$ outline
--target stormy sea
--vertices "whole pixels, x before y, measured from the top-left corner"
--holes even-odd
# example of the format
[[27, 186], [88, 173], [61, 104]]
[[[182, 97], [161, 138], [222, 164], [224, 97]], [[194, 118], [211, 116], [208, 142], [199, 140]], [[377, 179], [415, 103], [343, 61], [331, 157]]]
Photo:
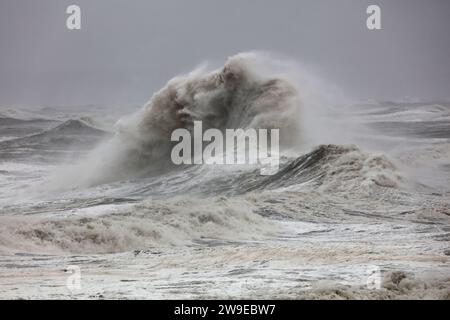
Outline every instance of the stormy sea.
[[[206, 64], [172, 79], [143, 106], [103, 105], [67, 106], [0, 106], [0, 299], [205, 299], [209, 298], [290, 299], [391, 299], [450, 299], [450, 102], [407, 99], [400, 101], [359, 101], [346, 96], [296, 63], [256, 53], [242, 53], [228, 59], [223, 66], [213, 68]], [[171, 160], [171, 133], [178, 128], [192, 130], [194, 121], [202, 121], [204, 128], [280, 129], [280, 167], [274, 175], [261, 175], [259, 165], [175, 165]], [[79, 273], [78, 286], [69, 285], [75, 269]]]

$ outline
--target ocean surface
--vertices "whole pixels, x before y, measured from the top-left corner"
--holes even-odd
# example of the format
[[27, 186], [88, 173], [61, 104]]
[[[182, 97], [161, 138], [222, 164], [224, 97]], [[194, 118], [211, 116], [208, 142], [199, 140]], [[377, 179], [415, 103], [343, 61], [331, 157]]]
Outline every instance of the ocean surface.
[[[362, 102], [331, 95], [325, 84], [303, 80], [287, 74], [300, 72], [275, 61], [272, 68], [259, 56], [242, 54], [230, 59], [224, 67], [211, 71], [202, 67], [173, 79], [144, 106], [0, 106], [0, 299], [59, 298], [151, 299], [162, 298], [315, 298], [371, 298], [375, 299], [416, 298], [450, 299], [450, 102], [415, 100]], [[257, 165], [173, 165], [170, 160], [170, 134], [176, 127], [191, 129], [193, 120], [201, 120], [207, 128], [280, 128], [281, 146], [280, 170], [272, 176], [262, 176]], [[80, 269], [80, 289], [67, 286], [73, 265]]]

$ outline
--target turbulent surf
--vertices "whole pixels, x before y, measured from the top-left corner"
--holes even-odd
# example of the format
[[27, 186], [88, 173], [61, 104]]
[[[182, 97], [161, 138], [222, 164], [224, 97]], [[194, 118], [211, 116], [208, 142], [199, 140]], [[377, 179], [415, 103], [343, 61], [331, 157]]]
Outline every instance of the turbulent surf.
[[[261, 53], [242, 53], [228, 59], [224, 66], [215, 69], [205, 65], [173, 78], [141, 108], [78, 107], [0, 108], [0, 293], [2, 297], [25, 298], [76, 295], [81, 298], [104, 297], [165, 298], [226, 297], [259, 298], [338, 297], [414, 298], [419, 297], [450, 298], [449, 258], [450, 254], [450, 103], [445, 101], [402, 101], [358, 102], [343, 98], [332, 86], [312, 75], [297, 63]], [[169, 155], [174, 145], [170, 134], [181, 127], [193, 133], [195, 121], [202, 121], [204, 129], [280, 129], [280, 168], [274, 175], [262, 176], [259, 165], [174, 165]], [[67, 292], [63, 271], [68, 265], [81, 265], [85, 285], [81, 293]], [[374, 271], [381, 281], [379, 287], [371, 288], [367, 283]], [[40, 289], [35, 285], [43, 276], [51, 289]], [[103, 278], [107, 273], [109, 277], [106, 285]]]

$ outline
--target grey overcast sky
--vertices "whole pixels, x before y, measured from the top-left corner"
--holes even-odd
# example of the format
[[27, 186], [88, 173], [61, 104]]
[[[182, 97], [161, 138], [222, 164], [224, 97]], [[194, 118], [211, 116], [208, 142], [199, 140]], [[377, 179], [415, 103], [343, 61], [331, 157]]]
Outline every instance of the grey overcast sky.
[[[230, 55], [249, 50], [265, 50], [281, 53], [311, 67], [323, 78], [337, 85], [350, 95], [362, 99], [397, 99], [405, 97], [428, 99], [449, 99], [450, 92], [450, 0], [220, 0], [0, 0], [0, 104], [19, 105], [136, 104], [143, 103], [170, 78], [181, 72], [186, 72], [205, 60], [223, 62]], [[66, 7], [71, 4], [80, 5], [82, 12], [82, 31], [70, 31], [66, 29]], [[382, 11], [382, 31], [369, 31], [366, 27], [366, 9], [369, 4], [378, 4]]]

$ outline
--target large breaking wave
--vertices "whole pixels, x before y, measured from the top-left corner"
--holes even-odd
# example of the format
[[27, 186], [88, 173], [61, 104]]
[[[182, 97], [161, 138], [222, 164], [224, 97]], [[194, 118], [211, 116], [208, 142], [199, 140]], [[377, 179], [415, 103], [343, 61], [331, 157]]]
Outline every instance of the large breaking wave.
[[300, 136], [300, 115], [301, 100], [298, 90], [289, 79], [281, 74], [274, 74], [262, 68], [267, 60], [256, 54], [242, 54], [230, 58], [223, 68], [211, 71], [204, 67], [200, 67], [187, 74], [178, 76], [169, 81], [167, 85], [151, 97], [150, 101], [139, 111], [118, 121], [115, 137], [100, 147], [90, 157], [83, 168], [86, 174], [80, 183], [95, 184], [156, 173], [172, 168], [169, 154], [174, 144], [171, 141], [171, 134], [175, 129], [184, 128], [192, 132], [194, 121], [202, 121], [203, 131], [212, 128], [221, 130], [242, 128], [267, 129], [280, 129], [280, 143], [283, 148], [290, 148], [298, 145]]
[[[175, 129], [184, 128], [192, 133], [194, 121], [202, 121], [203, 131], [212, 128], [221, 130], [230, 129], [279, 129], [281, 153], [290, 158], [294, 158], [318, 143], [338, 143], [345, 142], [345, 135], [351, 131], [351, 126], [348, 122], [341, 134], [336, 134], [336, 129], [331, 124], [312, 116], [330, 108], [334, 102], [331, 97], [329, 88], [322, 85], [312, 84], [312, 80], [299, 80], [298, 73], [295, 64], [280, 61], [262, 53], [243, 53], [230, 58], [223, 67], [210, 71], [206, 66], [200, 67], [187, 74], [177, 76], [168, 82], [166, 86], [152, 96], [149, 102], [140, 110], [119, 120], [116, 126], [116, 133], [113, 138], [102, 144], [74, 169], [70, 169], [67, 178], [62, 180], [70, 181], [70, 185], [83, 187], [123, 180], [136, 179], [149, 176], [156, 176], [176, 169], [170, 159], [170, 153], [174, 144], [171, 140], [171, 134]], [[58, 182], [63, 174], [58, 171]], [[76, 171], [76, 176], [69, 174]], [[64, 187], [59, 184], [58, 188]]]

